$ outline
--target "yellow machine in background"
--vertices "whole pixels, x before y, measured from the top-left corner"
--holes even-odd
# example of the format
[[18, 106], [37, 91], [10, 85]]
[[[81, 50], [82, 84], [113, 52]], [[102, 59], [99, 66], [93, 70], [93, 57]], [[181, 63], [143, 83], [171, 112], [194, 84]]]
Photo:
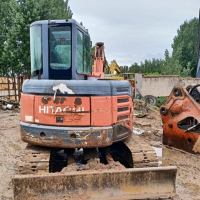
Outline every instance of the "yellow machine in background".
[[135, 73], [123, 73], [122, 76], [123, 74], [123, 79], [129, 81], [130, 85], [131, 83], [133, 94], [135, 93]]
[[[105, 79], [110, 79], [121, 80], [125, 80], [129, 81], [130, 85], [131, 83], [133, 94], [135, 93], [135, 74], [133, 73], [121, 73], [121, 70], [119, 66], [115, 60], [113, 60], [110, 65], [110, 66], [107, 65], [104, 72], [105, 72]], [[116, 71], [116, 75], [115, 73]]]
[[121, 73], [121, 70], [119, 66], [118, 65], [115, 60], [113, 60], [110, 65], [110, 71], [109, 69], [110, 73], [110, 74], [114, 74], [114, 71], [117, 72], [117, 73], [119, 77]]
[[[120, 80], [124, 80], [124, 78], [120, 76], [121, 74], [121, 70], [116, 61], [114, 60], [113, 60], [110, 65], [111, 66], [106, 66], [105, 71], [105, 79], [111, 79]], [[114, 74], [115, 71], [117, 74]]]

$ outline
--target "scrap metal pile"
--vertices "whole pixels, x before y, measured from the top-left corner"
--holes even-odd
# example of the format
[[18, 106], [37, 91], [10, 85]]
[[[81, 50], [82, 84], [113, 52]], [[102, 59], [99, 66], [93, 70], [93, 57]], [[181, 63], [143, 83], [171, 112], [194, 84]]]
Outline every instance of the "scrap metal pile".
[[5, 98], [0, 98], [0, 110], [15, 110], [20, 108], [20, 105], [18, 101], [10, 100], [9, 98], [3, 97]]

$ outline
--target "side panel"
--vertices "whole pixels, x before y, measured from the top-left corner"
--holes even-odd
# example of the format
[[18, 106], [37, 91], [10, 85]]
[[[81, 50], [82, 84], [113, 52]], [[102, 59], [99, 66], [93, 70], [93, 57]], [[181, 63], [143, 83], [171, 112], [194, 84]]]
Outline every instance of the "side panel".
[[20, 103], [21, 105], [21, 120], [25, 122], [32, 123], [34, 123], [34, 107], [35, 95], [24, 95], [22, 92], [21, 97]]
[[123, 95], [119, 96], [113, 96], [112, 99], [112, 105], [113, 123], [114, 127], [113, 138], [114, 142], [120, 141], [128, 137], [132, 134], [133, 118], [133, 104], [132, 99], [130, 96], [126, 95]]
[[57, 96], [54, 101], [54, 97], [50, 96], [35, 96], [35, 122], [39, 124], [51, 125], [60, 126], [90, 126], [90, 98], [88, 97], [59, 97]]
[[111, 108], [112, 110], [111, 101], [111, 97], [91, 97], [91, 126], [108, 126], [112, 125], [112, 113]]
[[124, 96], [114, 96], [112, 97], [113, 107], [113, 124], [124, 123], [127, 127], [132, 129], [133, 119], [133, 102], [131, 97], [127, 95], [122, 95]]

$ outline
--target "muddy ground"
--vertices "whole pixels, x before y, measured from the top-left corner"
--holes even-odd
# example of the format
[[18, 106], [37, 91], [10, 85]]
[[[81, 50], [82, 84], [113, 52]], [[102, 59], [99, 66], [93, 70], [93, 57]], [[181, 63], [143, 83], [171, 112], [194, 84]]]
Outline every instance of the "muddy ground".
[[[147, 115], [142, 118], [138, 118], [134, 115], [134, 132], [140, 133], [140, 137], [155, 147], [162, 148], [162, 152], [163, 156], [158, 159], [162, 161], [162, 165], [176, 165], [178, 168], [177, 180], [176, 183], [177, 197], [173, 198], [176, 200], [200, 200], [200, 156], [196, 156], [165, 148], [162, 144], [162, 124], [161, 119], [157, 110], [153, 110]], [[12, 186], [11, 179], [13, 174], [17, 173], [17, 161], [19, 158], [20, 150], [24, 148], [26, 144], [20, 140], [19, 129], [19, 124], [20, 116], [19, 112], [7, 111], [0, 111], [0, 200], [8, 200], [12, 199]]]

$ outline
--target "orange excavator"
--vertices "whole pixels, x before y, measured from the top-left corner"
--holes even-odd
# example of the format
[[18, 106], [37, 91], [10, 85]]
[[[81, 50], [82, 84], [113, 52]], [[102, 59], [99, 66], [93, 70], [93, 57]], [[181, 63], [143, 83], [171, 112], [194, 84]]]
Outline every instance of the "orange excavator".
[[[104, 52], [103, 43], [96, 43], [94, 71], [92, 75], [90, 63], [90, 37], [87, 30], [74, 20], [46, 20], [32, 23], [30, 27], [31, 61], [31, 79], [24, 82], [21, 97], [21, 118], [20, 127], [21, 139], [28, 144], [22, 152], [18, 166], [20, 172], [12, 177], [14, 200], [31, 199], [88, 199], [92, 200], [103, 199], [137, 199], [169, 197], [175, 195], [175, 181], [177, 168], [172, 166], [168, 167], [158, 167], [158, 161], [154, 149], [148, 144], [132, 133], [133, 123], [133, 110], [132, 89], [129, 81], [109, 80], [102, 79], [104, 66]], [[92, 159], [98, 159], [103, 166], [119, 162], [123, 169], [96, 169], [90, 166], [90, 170], [82, 170], [82, 166], [87, 166]], [[67, 171], [69, 166], [79, 165], [78, 170]], [[77, 155], [81, 155], [81, 159], [77, 160]]]

